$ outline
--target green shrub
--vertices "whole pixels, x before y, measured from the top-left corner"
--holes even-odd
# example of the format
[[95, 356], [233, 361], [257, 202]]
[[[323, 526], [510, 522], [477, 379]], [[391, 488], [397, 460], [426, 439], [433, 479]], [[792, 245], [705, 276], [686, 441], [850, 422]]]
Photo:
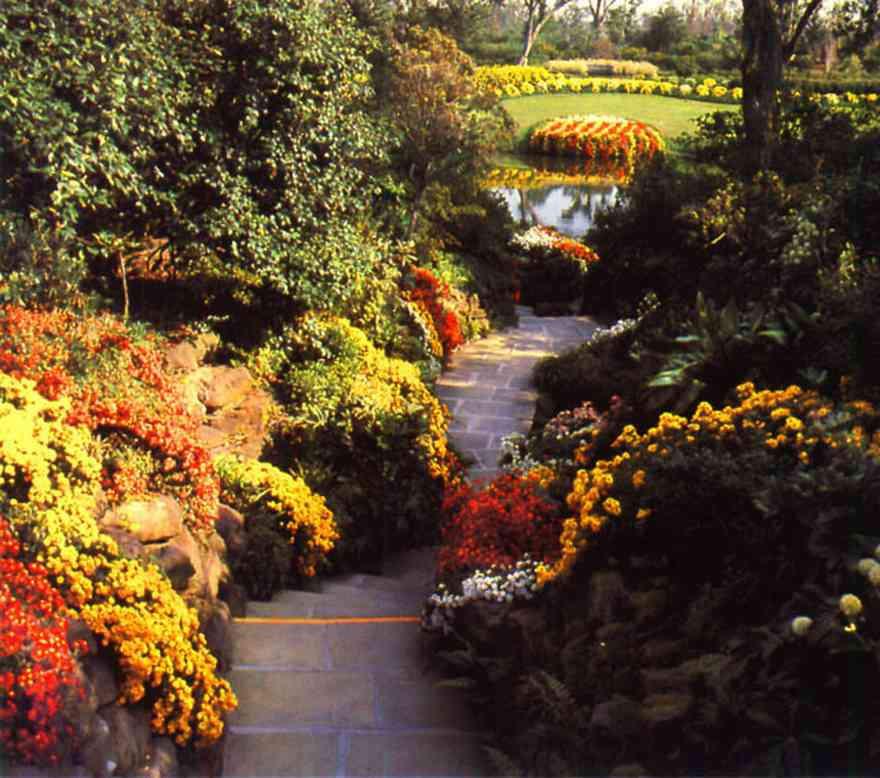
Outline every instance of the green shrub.
[[50, 226], [54, 245], [78, 259], [90, 258], [96, 272], [114, 273], [120, 256], [135, 253], [154, 238], [166, 245], [175, 269], [219, 272], [281, 292], [306, 306], [334, 307], [346, 301], [359, 274], [368, 272], [363, 236], [353, 224], [370, 202], [374, 187], [363, 166], [383, 158], [387, 140], [366, 110], [371, 96], [368, 54], [372, 44], [343, 10], [310, 0], [190, 3], [179, 0], [87, 0], [77, 3], [10, 0], [0, 8], [0, 211], [15, 213], [36, 234]]

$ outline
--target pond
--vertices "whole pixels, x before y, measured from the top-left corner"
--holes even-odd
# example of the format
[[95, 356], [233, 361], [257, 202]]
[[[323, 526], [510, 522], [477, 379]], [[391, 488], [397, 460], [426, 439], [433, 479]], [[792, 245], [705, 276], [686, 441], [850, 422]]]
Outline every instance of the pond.
[[580, 237], [591, 227], [599, 209], [613, 205], [621, 194], [626, 177], [622, 169], [607, 165], [600, 167], [593, 163], [534, 156], [516, 158], [516, 166], [505, 165], [494, 170], [487, 181], [487, 187], [501, 194], [513, 219], [525, 227], [537, 224], [552, 227], [570, 237]]

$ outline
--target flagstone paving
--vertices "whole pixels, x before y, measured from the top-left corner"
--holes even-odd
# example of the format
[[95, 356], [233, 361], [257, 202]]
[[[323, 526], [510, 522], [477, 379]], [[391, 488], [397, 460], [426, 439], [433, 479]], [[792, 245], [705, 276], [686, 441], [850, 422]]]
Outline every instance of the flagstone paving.
[[[297, 778], [301, 776], [411, 776], [482, 776], [492, 774], [482, 746], [483, 738], [460, 690], [438, 686], [441, 679], [432, 669], [427, 645], [416, 620], [423, 602], [433, 589], [434, 550], [421, 548], [386, 559], [384, 576], [354, 574], [325, 580], [318, 591], [285, 591], [269, 603], [249, 603], [248, 616], [234, 625], [234, 663], [230, 679], [241, 703], [230, 719], [224, 762], [225, 778]], [[475, 460], [468, 476], [479, 479], [496, 473], [502, 435], [529, 431], [536, 395], [530, 383], [531, 368], [538, 359], [586, 340], [596, 325], [586, 317], [537, 318], [523, 307], [518, 327], [466, 345], [456, 353], [438, 384], [438, 393], [454, 414], [449, 436], [458, 449]]]
[[501, 438], [512, 433], [527, 433], [531, 425], [537, 393], [531, 382], [532, 368], [538, 360], [577, 345], [588, 339], [598, 326], [590, 317], [536, 317], [529, 308], [518, 307], [519, 323], [517, 328], [494, 333], [483, 339], [467, 344], [454, 354], [445, 373], [438, 379], [436, 392], [453, 413], [448, 436], [458, 450], [474, 461], [468, 472], [472, 480], [493, 477], [499, 470], [497, 463], [501, 450]]

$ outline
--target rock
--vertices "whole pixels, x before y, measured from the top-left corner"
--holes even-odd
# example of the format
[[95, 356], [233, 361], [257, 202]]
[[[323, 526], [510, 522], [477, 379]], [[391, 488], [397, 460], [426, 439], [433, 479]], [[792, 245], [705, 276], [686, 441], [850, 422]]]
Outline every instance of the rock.
[[641, 711], [643, 718], [652, 728], [660, 726], [673, 725], [679, 725], [687, 716], [693, 708], [694, 699], [690, 694], [670, 693], [649, 695], [643, 701]]
[[591, 576], [589, 588], [589, 610], [590, 618], [601, 623], [620, 621], [630, 608], [630, 598], [621, 574], [612, 570], [598, 570]]
[[202, 384], [202, 389], [199, 394], [199, 398], [210, 413], [224, 407], [237, 406], [252, 389], [253, 385], [252, 377], [246, 368], [240, 367], [219, 366], [217, 367], [203, 367], [198, 370], [199, 379]]
[[150, 552], [154, 560], [170, 579], [173, 588], [179, 592], [185, 591], [196, 572], [196, 566], [198, 559], [198, 547], [188, 532], [166, 543], [150, 547]]
[[227, 441], [227, 437], [225, 433], [207, 424], [203, 424], [197, 429], [196, 436], [199, 444], [214, 454], [224, 453], [223, 448]]
[[185, 408], [191, 415], [200, 420], [204, 420], [207, 415], [207, 410], [200, 398], [200, 383], [190, 375], [184, 377], [179, 384], [180, 393], [183, 404]]
[[109, 740], [116, 765], [115, 773], [119, 775], [127, 775], [144, 762], [151, 735], [150, 736], [149, 716], [146, 708], [139, 706], [122, 707], [117, 705], [112, 705], [101, 709], [101, 716], [106, 722], [109, 729]]
[[193, 345], [196, 350], [199, 362], [204, 361], [207, 356], [221, 345], [220, 337], [214, 333], [210, 332], [205, 332], [197, 335], [194, 340]]
[[107, 526], [102, 528], [103, 532], [108, 535], [116, 542], [120, 552], [125, 556], [135, 559], [147, 559], [148, 553], [143, 543], [139, 540], [130, 532], [118, 526]]
[[205, 636], [207, 644], [210, 650], [218, 659], [218, 670], [225, 673], [232, 664], [233, 656], [233, 647], [231, 629], [231, 611], [227, 604], [219, 600], [215, 600], [200, 611], [200, 627]]
[[224, 541], [229, 559], [233, 559], [240, 555], [246, 546], [247, 538], [245, 527], [245, 518], [239, 511], [221, 503], [218, 509], [217, 518], [215, 522], [215, 529]]
[[646, 769], [640, 763], [629, 763], [615, 768], [609, 773], [610, 778], [645, 778], [649, 775]]
[[168, 368], [189, 372], [196, 370], [199, 366], [200, 358], [197, 350], [194, 345], [186, 341], [184, 341], [176, 344], [167, 350], [165, 357], [166, 364]]
[[132, 501], [124, 504], [101, 518], [102, 525], [109, 527], [119, 527], [131, 533], [136, 539], [145, 544], [166, 541], [184, 532], [183, 513], [177, 501], [166, 495], [159, 495], [151, 499]]
[[88, 649], [88, 654], [94, 654], [98, 648], [98, 642], [93, 632], [83, 620], [74, 618], [68, 619], [66, 637], [68, 644], [72, 645], [76, 641], [81, 641], [85, 643]]
[[109, 726], [104, 716], [96, 715], [91, 733], [80, 749], [80, 758], [91, 775], [95, 778], [111, 778], [117, 767], [116, 754], [113, 748]]
[[661, 639], [652, 639], [643, 644], [640, 651], [640, 657], [643, 664], [658, 667], [662, 667], [675, 664], [681, 661], [687, 649], [687, 641], [683, 640]]
[[134, 778], [177, 778], [180, 770], [176, 747], [169, 737], [156, 737], [151, 740], [145, 759], [144, 765], [134, 773]]
[[[65, 712], [76, 735], [76, 740], [85, 741], [91, 736], [95, 728], [99, 704], [97, 695], [93, 684], [84, 671], [80, 663], [75, 669], [75, 674], [84, 692], [83, 696], [75, 695], [65, 705]], [[65, 746], [71, 746], [68, 742]]]
[[91, 682], [96, 698], [98, 707], [102, 707], [115, 702], [119, 695], [120, 687], [116, 675], [115, 667], [101, 656], [84, 656], [81, 662], [85, 674]]
[[645, 724], [642, 714], [642, 707], [632, 699], [618, 695], [611, 699], [594, 706], [590, 723], [590, 728], [618, 739], [624, 739], [636, 736], [643, 732]]
[[635, 624], [640, 627], [654, 625], [661, 621], [666, 614], [668, 602], [668, 595], [666, 591], [657, 589], [647, 591], [630, 593], [630, 598], [632, 605], [635, 609]]
[[[222, 582], [229, 580], [230, 576], [229, 568], [223, 560], [222, 556], [212, 549], [202, 550], [200, 570], [195, 571], [199, 574], [192, 583], [194, 593], [216, 599], [219, 594], [219, 588]], [[218, 538], [222, 544], [222, 539]]]
[[230, 613], [233, 618], [245, 617], [247, 614], [247, 605], [249, 598], [246, 590], [243, 586], [230, 581], [222, 582], [218, 593], [219, 598], [229, 606]]
[[238, 405], [225, 407], [209, 417], [199, 434], [199, 439], [213, 454], [234, 453], [249, 458], [259, 458], [262, 451], [268, 434], [267, 411], [272, 401], [270, 395], [261, 390], [250, 392]]

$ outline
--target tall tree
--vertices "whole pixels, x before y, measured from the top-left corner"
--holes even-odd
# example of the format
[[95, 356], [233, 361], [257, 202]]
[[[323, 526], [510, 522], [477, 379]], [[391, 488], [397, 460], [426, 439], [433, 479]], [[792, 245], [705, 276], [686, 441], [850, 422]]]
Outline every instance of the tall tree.
[[620, 1], [618, 0], [587, 0], [587, 6], [592, 18], [594, 30], [598, 33], [604, 31], [605, 24], [610, 10]]
[[743, 96], [742, 108], [749, 166], [756, 171], [767, 166], [774, 142], [778, 135], [780, 116], [779, 91], [782, 85], [784, 65], [793, 55], [798, 41], [810, 20], [822, 4], [823, 0], [743, 0], [743, 60], [741, 65]]
[[407, 239], [413, 238], [423, 197], [430, 185], [444, 181], [460, 181], [464, 176], [473, 175], [482, 160], [487, 159], [506, 127], [504, 114], [497, 110], [496, 99], [480, 89], [473, 78], [474, 68], [472, 60], [458, 48], [454, 40], [433, 28], [426, 30], [417, 27], [409, 32], [407, 42], [395, 46], [389, 95], [391, 118], [400, 136], [402, 157], [410, 178], [412, 193]]
[[[527, 65], [529, 56], [534, 44], [545, 25], [574, 0], [523, 0], [522, 7], [525, 17], [523, 29], [523, 45], [522, 52], [518, 65]], [[617, 0], [591, 0], [595, 2], [614, 2]]]

